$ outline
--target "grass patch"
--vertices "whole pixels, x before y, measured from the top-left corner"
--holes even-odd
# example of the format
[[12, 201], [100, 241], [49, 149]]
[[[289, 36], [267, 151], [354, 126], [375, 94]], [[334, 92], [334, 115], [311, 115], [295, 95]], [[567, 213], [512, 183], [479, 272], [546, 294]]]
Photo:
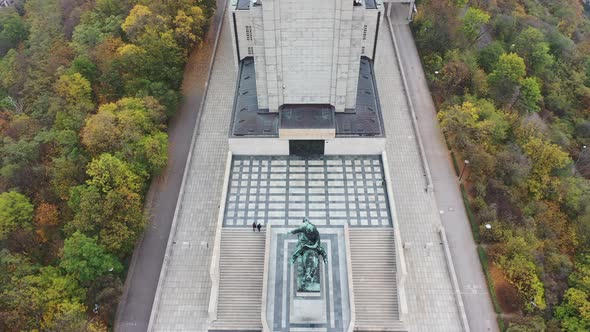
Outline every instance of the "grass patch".
[[501, 332], [505, 332], [507, 328], [507, 327], [503, 318], [501, 314], [497, 314], [497, 321], [499, 329]]
[[464, 203], [465, 208], [471, 227], [473, 237], [476, 243], [479, 244], [480, 242], [479, 226], [476, 220], [473, 212], [471, 208], [471, 204], [466, 191], [465, 186], [461, 183], [460, 188], [461, 192]]
[[449, 151], [451, 151], [452, 150], [448, 138], [446, 134], [443, 134], [446, 145]]
[[457, 176], [461, 175], [460, 174], [460, 169], [458, 163], [456, 159], [456, 157], [453, 151], [450, 152], [454, 169]]

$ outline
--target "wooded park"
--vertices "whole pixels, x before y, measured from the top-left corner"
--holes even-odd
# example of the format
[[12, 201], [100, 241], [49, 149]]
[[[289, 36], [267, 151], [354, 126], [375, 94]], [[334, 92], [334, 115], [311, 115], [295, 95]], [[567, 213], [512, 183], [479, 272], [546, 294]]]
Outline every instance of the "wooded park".
[[465, 160], [469, 160], [462, 186], [466, 206], [498, 318], [501, 331], [590, 331], [590, 153], [587, 148], [590, 142], [590, 7], [581, 0], [424, 0], [419, 2], [416, 16], [412, 26], [426, 75], [439, 111], [438, 116], [459, 173]]
[[216, 2], [208, 0], [14, 0], [0, 12], [0, 331], [104, 331], [112, 329], [113, 319], [132, 251], [145, 225], [144, 198], [151, 179], [166, 166], [168, 146], [167, 122], [176, 111], [181, 98], [180, 85], [189, 52], [200, 43], [209, 25]]

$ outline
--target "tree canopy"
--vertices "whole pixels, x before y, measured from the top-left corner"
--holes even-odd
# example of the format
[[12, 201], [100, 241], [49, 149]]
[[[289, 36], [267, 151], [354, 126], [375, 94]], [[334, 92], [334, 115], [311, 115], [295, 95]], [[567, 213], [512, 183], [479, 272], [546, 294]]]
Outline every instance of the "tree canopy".
[[[163, 1], [159, 0], [128, 1], [108, 0], [20, 0], [10, 7], [0, 8], [0, 331], [104, 331], [112, 329], [113, 315], [122, 290], [123, 262], [127, 261], [146, 223], [143, 203], [150, 180], [164, 169], [167, 163], [168, 137], [166, 125], [178, 107], [183, 70], [189, 54], [204, 39], [216, 1], [208, 0]], [[98, 313], [90, 313], [95, 303], [101, 307]]]
[[491, 284], [498, 283], [490, 291], [499, 315], [500, 328], [509, 331], [584, 331], [590, 329], [588, 313], [590, 297], [585, 283], [590, 245], [590, 155], [585, 147], [590, 146], [590, 32], [589, 6], [578, 0], [542, 1], [511, 0], [499, 1], [444, 1], [427, 0], [420, 1], [412, 28], [438, 110], [438, 117], [454, 159], [470, 161], [462, 181], [468, 210], [472, 212], [473, 231]]

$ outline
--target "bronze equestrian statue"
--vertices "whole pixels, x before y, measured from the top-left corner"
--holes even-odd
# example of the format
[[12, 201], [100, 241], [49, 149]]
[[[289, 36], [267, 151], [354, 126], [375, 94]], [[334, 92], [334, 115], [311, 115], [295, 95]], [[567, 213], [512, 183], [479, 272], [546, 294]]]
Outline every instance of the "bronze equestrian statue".
[[327, 264], [327, 255], [321, 243], [320, 235], [315, 225], [312, 224], [306, 216], [301, 225], [296, 229], [289, 231], [288, 234], [298, 234], [298, 242], [294, 252], [291, 258], [291, 263], [294, 264], [300, 258], [297, 270], [298, 274], [297, 279], [298, 291], [311, 292], [315, 292], [319, 291], [319, 261], [318, 256], [322, 256], [324, 263]]

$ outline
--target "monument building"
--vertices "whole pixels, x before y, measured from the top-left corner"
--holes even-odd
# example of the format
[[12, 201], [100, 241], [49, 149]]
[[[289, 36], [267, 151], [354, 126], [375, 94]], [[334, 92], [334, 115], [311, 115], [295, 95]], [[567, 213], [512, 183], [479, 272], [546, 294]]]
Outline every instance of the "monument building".
[[[440, 240], [430, 193], [423, 185], [427, 165], [421, 163], [414, 129], [408, 116], [393, 51], [390, 5], [378, 0], [228, 0], [211, 82], [212, 93], [206, 97], [201, 130], [193, 137], [194, 150], [189, 159], [161, 273], [148, 331], [261, 331], [268, 332], [439, 331], [470, 331], [461, 327], [456, 297]], [[401, 224], [407, 238], [402, 243]], [[375, 76], [374, 65], [378, 65], [380, 75]], [[383, 110], [378, 90], [383, 91]]]
[[[246, 330], [281, 331], [406, 331], [403, 319], [405, 308], [403, 283], [405, 267], [391, 196], [388, 191], [382, 156], [385, 142], [385, 133], [373, 67], [384, 6], [381, 0], [237, 0], [230, 4], [229, 15], [234, 62], [238, 71], [229, 136], [229, 169], [221, 204], [211, 267], [210, 331]], [[248, 233], [252, 222], [264, 224], [264, 237]], [[249, 262], [247, 254], [253, 251], [264, 252], [264, 261]]]
[[352, 145], [366, 152], [379, 152], [383, 150], [384, 134], [377, 89], [374, 79], [373, 67], [376, 51], [376, 43], [383, 11], [381, 0], [327, 1], [303, 0], [236, 0], [230, 6], [232, 37], [235, 62], [239, 71], [230, 141], [230, 149], [237, 154], [292, 154], [301, 151], [311, 151], [322, 154], [340, 154]]

